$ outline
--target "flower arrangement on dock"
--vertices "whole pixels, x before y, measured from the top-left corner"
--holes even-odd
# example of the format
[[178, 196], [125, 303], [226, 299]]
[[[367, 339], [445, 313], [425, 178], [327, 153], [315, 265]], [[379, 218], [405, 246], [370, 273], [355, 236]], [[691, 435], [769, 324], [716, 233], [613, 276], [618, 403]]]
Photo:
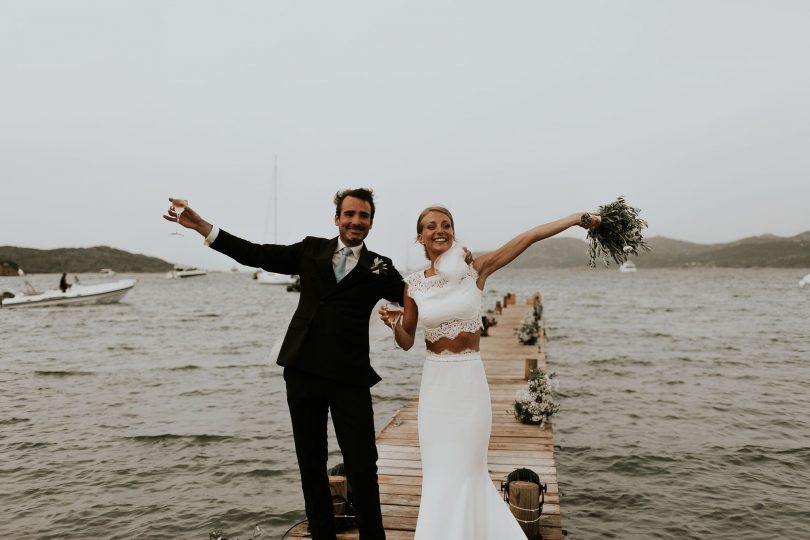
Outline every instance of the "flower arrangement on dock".
[[559, 404], [553, 400], [553, 391], [551, 382], [554, 377], [554, 373], [546, 374], [540, 369], [533, 369], [528, 380], [528, 390], [524, 390], [518, 393], [513, 412], [516, 419], [525, 424], [544, 424], [546, 419], [550, 417], [559, 410]]
[[539, 324], [537, 319], [536, 319], [533, 314], [522, 320], [520, 328], [518, 330], [517, 335], [519, 343], [526, 345], [532, 345], [536, 344], [539, 338]]
[[[647, 227], [648, 223], [639, 217], [640, 209], [628, 206], [624, 199], [621, 195], [616, 201], [600, 206], [597, 212], [601, 217], [601, 224], [597, 228], [588, 230], [587, 239], [589, 246], [589, 267], [596, 267], [596, 259], [601, 258], [606, 266], [610, 265], [608, 258], [612, 258], [619, 265], [627, 261], [629, 254], [639, 255], [639, 249], [650, 251], [642, 235], [642, 230]], [[582, 226], [590, 226], [591, 217], [588, 213], [582, 215]]]

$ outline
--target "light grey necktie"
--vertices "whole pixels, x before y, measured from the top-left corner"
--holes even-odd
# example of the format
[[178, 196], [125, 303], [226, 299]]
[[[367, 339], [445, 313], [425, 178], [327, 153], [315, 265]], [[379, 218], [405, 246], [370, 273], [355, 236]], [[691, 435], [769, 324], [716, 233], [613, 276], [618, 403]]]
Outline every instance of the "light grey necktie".
[[340, 256], [335, 269], [335, 276], [338, 283], [345, 277], [346, 273], [346, 264], [348, 255], [352, 252], [351, 247], [344, 247], [340, 252]]

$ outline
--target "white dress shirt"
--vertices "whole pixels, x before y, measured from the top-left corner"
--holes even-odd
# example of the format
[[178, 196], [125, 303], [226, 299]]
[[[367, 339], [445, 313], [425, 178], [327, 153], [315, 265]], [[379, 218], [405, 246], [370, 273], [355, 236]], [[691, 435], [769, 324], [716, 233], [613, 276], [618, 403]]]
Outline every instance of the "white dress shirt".
[[[363, 244], [359, 244], [361, 245], [350, 247], [351, 253], [347, 255], [345, 267], [345, 272], [344, 276], [353, 270], [358, 263], [361, 250], [362, 250]], [[336, 268], [340, 257], [340, 253], [346, 246], [338, 236], [336, 251], [333, 253], [332, 262], [333, 270]]]
[[206, 247], [210, 247], [211, 243], [213, 243], [217, 237], [219, 232], [219, 228], [215, 226], [212, 226], [212, 229], [209, 234], [204, 240], [204, 244]]

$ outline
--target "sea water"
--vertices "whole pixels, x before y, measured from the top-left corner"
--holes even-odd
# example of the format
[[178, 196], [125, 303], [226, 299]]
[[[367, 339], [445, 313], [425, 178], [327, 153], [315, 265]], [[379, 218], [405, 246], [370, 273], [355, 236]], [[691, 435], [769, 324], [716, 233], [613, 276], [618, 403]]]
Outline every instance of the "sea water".
[[[304, 515], [280, 368], [269, 361], [270, 350], [283, 334], [298, 297], [276, 286], [260, 285], [241, 272], [170, 281], [156, 274], [133, 275], [139, 282], [120, 304], [0, 311], [0, 510], [5, 534], [11, 538], [208, 538], [208, 532], [219, 527], [230, 536], [251, 537], [258, 523], [267, 538], [277, 538]], [[538, 290], [543, 293], [550, 369], [558, 374], [560, 410], [554, 420], [563, 527], [571, 538], [804, 538], [810, 527], [810, 395], [810, 290], [797, 287], [802, 270], [641, 270], [634, 274], [587, 270], [503, 270], [487, 282], [485, 308], [511, 290], [523, 298]], [[371, 319], [372, 361], [384, 380], [373, 388], [377, 429], [384, 427], [394, 413], [417, 395], [424, 348], [394, 350], [388, 329]], [[58, 275], [29, 277], [38, 289], [56, 286]], [[342, 460], [331, 435], [330, 466]], [[0, 289], [19, 285], [18, 278], [1, 278]]]

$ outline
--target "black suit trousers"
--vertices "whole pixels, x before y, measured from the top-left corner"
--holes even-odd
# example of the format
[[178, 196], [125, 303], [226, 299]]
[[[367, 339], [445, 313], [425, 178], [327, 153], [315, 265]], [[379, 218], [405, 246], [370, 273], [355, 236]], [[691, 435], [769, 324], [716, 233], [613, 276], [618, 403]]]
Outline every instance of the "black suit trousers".
[[385, 534], [382, 523], [376, 461], [378, 457], [376, 446], [374, 422], [370, 388], [364, 384], [351, 385], [303, 372], [286, 366], [284, 373], [296, 451], [301, 477], [306, 513], [313, 540], [335, 540], [334, 515], [327, 474], [327, 418], [330, 410], [352, 493], [361, 540], [384, 540]]

